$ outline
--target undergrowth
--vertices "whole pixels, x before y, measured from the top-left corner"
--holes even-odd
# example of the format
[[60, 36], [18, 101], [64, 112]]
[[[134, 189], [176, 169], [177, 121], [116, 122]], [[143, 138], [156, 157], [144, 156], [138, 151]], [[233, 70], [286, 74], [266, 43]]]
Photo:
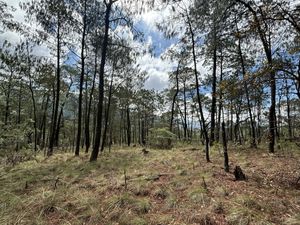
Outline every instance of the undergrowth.
[[[168, 151], [150, 149], [149, 154], [144, 155], [140, 148], [115, 149], [110, 153], [105, 153], [101, 155], [97, 162], [88, 163], [89, 156], [83, 154], [79, 157], [75, 157], [70, 153], [60, 153], [48, 158], [38, 155], [35, 159], [15, 165], [2, 165], [0, 169], [0, 224], [113, 224], [133, 225], [160, 224], [188, 225], [193, 224], [230, 224], [234, 225], [259, 224], [280, 224], [295, 225], [300, 223], [300, 188], [295, 182], [300, 175], [299, 160], [299, 150], [294, 150], [289, 153], [279, 151], [275, 155], [269, 154], [264, 149], [254, 150], [237, 148], [231, 145], [229, 152], [231, 173], [225, 173], [223, 167], [223, 160], [217, 145], [212, 153], [212, 163], [206, 163], [203, 151], [192, 146], [182, 146]], [[249, 179], [244, 182], [235, 182], [232, 172], [235, 165], [240, 165]]]

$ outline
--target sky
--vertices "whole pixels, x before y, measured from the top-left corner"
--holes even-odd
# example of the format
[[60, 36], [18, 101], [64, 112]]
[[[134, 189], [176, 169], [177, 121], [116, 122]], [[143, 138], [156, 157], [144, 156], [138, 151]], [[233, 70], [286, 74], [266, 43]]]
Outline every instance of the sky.
[[[176, 67], [176, 63], [166, 60], [162, 60], [161, 57], [169, 47], [173, 45], [177, 41], [174, 39], [166, 39], [162, 33], [156, 28], [156, 23], [161, 20], [164, 15], [166, 15], [166, 10], [159, 11], [149, 11], [141, 15], [137, 18], [134, 26], [140, 31], [144, 34], [145, 43], [143, 44], [150, 47], [154, 51], [151, 53], [147, 53], [141, 56], [137, 59], [137, 63], [142, 71], [148, 72], [148, 79], [146, 80], [145, 87], [147, 89], [154, 89], [160, 91], [168, 87], [168, 73]], [[8, 5], [13, 6], [16, 10], [13, 14], [16, 20], [23, 23], [25, 13], [21, 10], [19, 6], [20, 0], [4, 0]], [[12, 43], [18, 43], [20, 40], [20, 36], [14, 32], [8, 31], [0, 34], [0, 42], [7, 40]], [[42, 45], [35, 49], [35, 54], [41, 56], [48, 56], [50, 53], [46, 46]]]
[[152, 54], [148, 53], [139, 58], [137, 63], [140, 65], [141, 69], [148, 72], [149, 76], [148, 80], [146, 81], [145, 86], [148, 89], [154, 89], [160, 91], [168, 87], [168, 72], [172, 71], [176, 66], [176, 62], [171, 62], [167, 60], [162, 60], [161, 57], [172, 45], [176, 43], [176, 39], [166, 39], [162, 33], [156, 27], [156, 21], [159, 21], [160, 17], [162, 17], [162, 13], [153, 11], [147, 13], [142, 15], [140, 19], [136, 24], [137, 29], [142, 32], [147, 43], [153, 50]]

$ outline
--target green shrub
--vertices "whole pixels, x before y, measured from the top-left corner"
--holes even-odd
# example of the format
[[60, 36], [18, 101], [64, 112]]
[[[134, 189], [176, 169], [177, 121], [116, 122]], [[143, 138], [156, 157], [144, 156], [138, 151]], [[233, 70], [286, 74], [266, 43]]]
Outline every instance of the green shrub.
[[171, 149], [173, 146], [176, 139], [176, 135], [169, 131], [165, 128], [157, 128], [159, 129], [152, 128], [154, 129], [150, 129], [150, 134], [148, 140], [148, 145], [149, 143], [150, 147], [160, 149]]

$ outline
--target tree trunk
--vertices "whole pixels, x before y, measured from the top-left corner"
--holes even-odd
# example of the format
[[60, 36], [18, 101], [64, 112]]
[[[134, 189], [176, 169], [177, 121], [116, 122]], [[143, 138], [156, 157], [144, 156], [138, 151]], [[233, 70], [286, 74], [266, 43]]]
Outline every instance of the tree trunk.
[[212, 96], [211, 115], [211, 126], [210, 141], [210, 145], [213, 146], [215, 139], [215, 123], [216, 107], [216, 103], [217, 99], [216, 98], [216, 91], [217, 79], [216, 75], [217, 65], [217, 53], [216, 38], [216, 34], [214, 34], [214, 40], [213, 59], [213, 65], [212, 84]]
[[249, 3], [245, 2], [242, 0], [235, 0], [238, 2], [244, 5], [252, 14], [254, 18], [254, 19], [260, 39], [263, 45], [269, 68], [271, 70], [269, 78], [270, 78], [271, 100], [271, 105], [269, 109], [269, 151], [270, 153], [274, 153], [275, 140], [276, 118], [276, 87], [275, 72], [273, 69], [272, 49], [271, 46], [271, 38], [269, 38], [269, 42], [261, 26], [261, 22], [257, 15], [257, 13], [252, 7]]
[[47, 114], [48, 106], [50, 98], [51, 97], [47, 94], [45, 106], [44, 110], [41, 124], [40, 129], [42, 132], [41, 137], [42, 135], [42, 141], [41, 146], [42, 150], [46, 145], [46, 132], [47, 118]]
[[184, 80], [183, 92], [184, 102], [184, 141], [188, 140], [187, 139], [188, 133], [187, 116], [187, 107], [186, 92], [186, 81]]
[[4, 124], [5, 126], [9, 124], [8, 123], [10, 113], [9, 109], [10, 105], [10, 101], [11, 87], [12, 79], [13, 75], [13, 71], [11, 68], [10, 72], [10, 76], [9, 78], [8, 89], [6, 95], [6, 100], [5, 111], [5, 115]]
[[107, 106], [105, 114], [105, 122], [103, 135], [102, 140], [101, 148], [101, 152], [103, 152], [105, 146], [107, 134], [108, 126], [109, 117], [111, 101], [112, 95], [113, 81], [114, 73], [113, 75], [114, 71], [112, 74], [112, 75], [109, 88], [109, 93]]
[[223, 94], [222, 91], [221, 86], [220, 86], [223, 80], [223, 57], [222, 48], [221, 51], [221, 57], [220, 68], [220, 72], [219, 89], [219, 103], [218, 114], [218, 118], [216, 130], [217, 131], [216, 135], [216, 139], [219, 143], [221, 128], [221, 117], [223, 105], [222, 98], [223, 98]]
[[82, 119], [82, 107], [83, 91], [83, 87], [85, 71], [85, 52], [84, 54], [85, 48], [86, 28], [86, 14], [87, 0], [85, 0], [84, 3], [84, 8], [83, 25], [83, 29], [81, 43], [81, 73], [80, 77], [79, 96], [78, 115], [77, 132], [76, 145], [75, 152], [75, 156], [79, 156], [80, 148], [81, 135]]
[[287, 115], [288, 129], [288, 133], [290, 140], [293, 136], [292, 131], [291, 116], [290, 102], [290, 98], [289, 94], [290, 95], [289, 91], [290, 87], [288, 85], [287, 79], [285, 82], [286, 84], [286, 93], [287, 109]]
[[[85, 152], [88, 153], [91, 144], [90, 141], [90, 120], [92, 104], [93, 96], [94, 94], [95, 84], [97, 73], [98, 50], [98, 45], [96, 45], [95, 54], [95, 58], [94, 65], [95, 63], [94, 73], [91, 90], [90, 92], [88, 106], [86, 119], [85, 124], [86, 124], [85, 129], [85, 138], [86, 148]], [[96, 35], [97, 37], [97, 34]]]
[[59, 146], [59, 137], [61, 125], [61, 122], [63, 117], [63, 113], [64, 107], [69, 96], [71, 87], [72, 87], [73, 83], [73, 82], [72, 80], [68, 88], [67, 92], [65, 96], [65, 100], [61, 105], [59, 114], [57, 122], [57, 126], [55, 136], [54, 142], [54, 146]]
[[222, 125], [222, 135], [223, 143], [224, 159], [224, 166], [225, 172], [229, 172], [229, 162], [227, 148], [227, 140], [225, 128], [225, 123], [223, 120]]
[[128, 147], [130, 146], [131, 142], [131, 128], [130, 113], [130, 109], [128, 104], [126, 111], [127, 119], [127, 130], [126, 128], [127, 132], [127, 143]]
[[37, 152], [37, 138], [38, 140], [37, 135], [38, 134], [37, 127], [37, 117], [36, 102], [34, 94], [34, 91], [32, 85], [32, 81], [30, 71], [29, 69], [29, 88], [31, 93], [31, 97], [33, 106], [33, 116], [34, 124], [33, 122], [34, 128], [34, 151]]
[[209, 162], [210, 162], [209, 151], [209, 139], [207, 129], [205, 122], [204, 114], [203, 112], [199, 88], [200, 88], [198, 76], [197, 65], [196, 55], [195, 44], [195, 39], [194, 34], [191, 23], [191, 22], [188, 16], [188, 21], [189, 29], [191, 37], [192, 45], [192, 51], [193, 57], [194, 71], [196, 83], [197, 100], [198, 102], [200, 114], [203, 130], [204, 135], [205, 139], [205, 145], [206, 161]]
[[145, 146], [146, 144], [146, 140], [145, 127], [145, 123], [144, 119], [142, 119], [141, 124], [141, 133], [142, 145]]
[[[256, 148], [257, 148], [256, 141], [255, 123], [253, 117], [249, 93], [247, 82], [249, 81], [245, 80], [246, 76], [246, 70], [245, 66], [244, 59], [241, 47], [241, 39], [239, 36], [238, 41], [238, 50], [241, 64], [244, 81], [245, 92], [247, 101], [247, 106], [250, 119], [251, 131], [251, 147]], [[237, 27], [237, 23], [236, 21], [236, 25]], [[237, 31], [239, 32], [238, 28]]]
[[179, 93], [179, 80], [178, 78], [179, 74], [180, 62], [179, 60], [176, 72], [176, 91], [173, 97], [171, 112], [170, 128], [171, 129], [169, 129], [171, 133], [173, 130], [173, 123], [174, 117], [175, 105], [178, 93]]
[[100, 145], [101, 138], [102, 122], [103, 103], [104, 99], [104, 72], [106, 60], [107, 51], [109, 34], [110, 17], [111, 9], [113, 2], [114, 1], [110, 0], [106, 5], [105, 20], [105, 30], [104, 37], [102, 45], [102, 50], [100, 67], [99, 78], [99, 98], [98, 105], [97, 120], [97, 124], [95, 138], [95, 142], [93, 148], [93, 150], [91, 154], [90, 161], [96, 161], [98, 157]]
[[281, 113], [281, 104], [282, 94], [279, 94], [277, 107], [278, 109], [278, 119], [276, 115], [276, 118], [277, 123], [276, 126], [276, 136], [278, 141], [280, 140], [281, 132], [281, 122], [282, 118]]
[[54, 114], [53, 118], [52, 125], [51, 133], [49, 143], [49, 148], [47, 154], [49, 156], [51, 156], [53, 153], [53, 149], [56, 135], [57, 136], [58, 136], [57, 125], [58, 114], [60, 97], [60, 57], [61, 49], [60, 24], [61, 26], [60, 20], [60, 16], [58, 12], [57, 31], [57, 61], [56, 80], [56, 96], [55, 101]]

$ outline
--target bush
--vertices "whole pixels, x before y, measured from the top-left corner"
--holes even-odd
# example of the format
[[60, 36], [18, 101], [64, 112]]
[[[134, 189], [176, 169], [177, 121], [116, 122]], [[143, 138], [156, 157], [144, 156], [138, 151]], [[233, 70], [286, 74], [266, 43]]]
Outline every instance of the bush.
[[160, 149], [171, 149], [173, 146], [173, 144], [176, 139], [176, 135], [169, 131], [165, 128], [159, 128], [157, 129], [153, 128], [151, 129], [150, 130], [150, 134], [148, 140], [148, 145], [149, 143], [150, 147]]

